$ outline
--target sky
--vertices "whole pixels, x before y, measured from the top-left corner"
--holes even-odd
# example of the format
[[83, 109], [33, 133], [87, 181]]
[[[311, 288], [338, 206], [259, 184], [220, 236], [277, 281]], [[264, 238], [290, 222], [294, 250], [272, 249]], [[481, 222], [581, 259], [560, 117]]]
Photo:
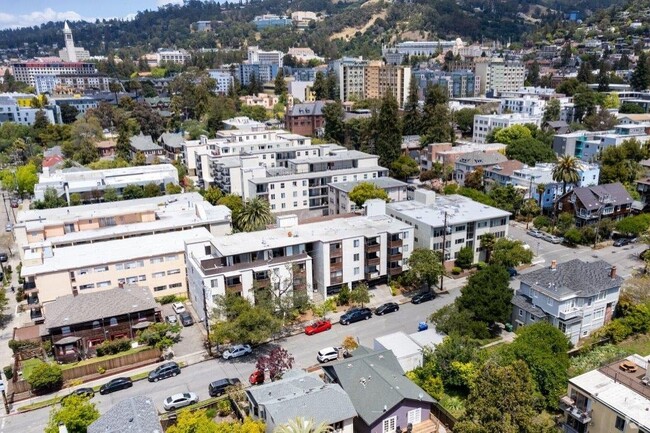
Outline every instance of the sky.
[[0, 0], [0, 29], [21, 27], [38, 25], [51, 21], [69, 20], [73, 21], [83, 19], [93, 21], [97, 18], [128, 18], [134, 16], [138, 11], [148, 9], [155, 9], [159, 6], [170, 3], [182, 3], [182, 0], [16, 0]]

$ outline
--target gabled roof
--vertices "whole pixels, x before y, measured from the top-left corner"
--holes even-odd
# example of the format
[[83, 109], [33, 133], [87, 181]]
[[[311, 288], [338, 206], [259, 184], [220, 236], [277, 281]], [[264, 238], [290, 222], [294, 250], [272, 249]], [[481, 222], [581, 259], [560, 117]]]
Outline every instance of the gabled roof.
[[515, 294], [511, 302], [516, 306], [521, 309], [530, 313], [534, 316], [538, 318], [542, 318], [548, 316], [543, 310], [538, 307], [534, 305], [523, 295]]
[[329, 102], [327, 101], [316, 101], [314, 102], [304, 103], [298, 104], [294, 104], [289, 114], [291, 116], [323, 116], [322, 108]]
[[495, 165], [507, 161], [507, 158], [503, 155], [497, 152], [492, 152], [477, 151], [464, 154], [458, 158], [456, 162], [464, 164], [471, 166], [484, 166]]
[[524, 164], [520, 161], [516, 160], [506, 160], [495, 165], [485, 168], [484, 172], [492, 172], [499, 175], [504, 176], [512, 176], [515, 170], [519, 170], [523, 168]]
[[160, 146], [153, 142], [152, 138], [148, 135], [144, 135], [141, 133], [140, 135], [134, 136], [130, 138], [130, 146], [138, 151], [142, 151], [161, 150]]
[[389, 350], [375, 351], [365, 348], [361, 348], [354, 351], [352, 357], [323, 367], [323, 370], [341, 386], [349, 396], [358, 414], [362, 418], [366, 425], [370, 425], [384, 416], [385, 411], [391, 410], [405, 400], [415, 400], [433, 403], [434, 399], [403, 375], [403, 371], [393, 352]]
[[44, 304], [45, 327], [49, 329], [92, 321], [156, 308], [158, 305], [148, 288], [136, 286], [104, 290], [76, 296], [70, 295], [59, 297], [54, 301]]
[[585, 187], [575, 188], [566, 194], [574, 194], [584, 207], [589, 210], [598, 210], [603, 206], [608, 204], [617, 205], [631, 205], [633, 200], [630, 195], [622, 184], [620, 182], [615, 183]]
[[619, 276], [611, 278], [612, 265], [602, 260], [591, 262], [584, 262], [578, 259], [574, 259], [567, 262], [557, 264], [555, 269], [548, 267], [543, 268], [518, 276], [520, 281], [554, 299], [559, 300], [574, 297], [586, 297], [593, 296], [604, 290], [620, 287], [624, 280]]
[[160, 141], [164, 143], [166, 146], [176, 148], [181, 148], [184, 141], [185, 141], [182, 133], [163, 133], [160, 138]]
[[89, 426], [87, 430], [88, 433], [162, 433], [163, 429], [159, 420], [157, 410], [151, 398], [144, 396], [136, 396], [118, 402], [98, 419]]

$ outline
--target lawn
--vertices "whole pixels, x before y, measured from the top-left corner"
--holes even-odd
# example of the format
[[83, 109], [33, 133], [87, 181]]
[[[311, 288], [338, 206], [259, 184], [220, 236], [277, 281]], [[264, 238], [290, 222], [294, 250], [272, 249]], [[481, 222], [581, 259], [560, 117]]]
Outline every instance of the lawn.
[[638, 354], [644, 356], [650, 355], [650, 334], [644, 334], [629, 338], [616, 346], [628, 350], [632, 353]]
[[43, 361], [37, 358], [32, 358], [22, 362], [22, 372], [23, 378], [28, 379], [31, 373], [35, 367], [43, 362]]
[[65, 364], [61, 365], [62, 370], [67, 370], [79, 366], [87, 365], [96, 363], [100, 363], [105, 361], [123, 356], [136, 353], [145, 350], [152, 348], [148, 346], [140, 346], [140, 347], [129, 349], [128, 351], [120, 352], [116, 354], [108, 355], [101, 357], [96, 357], [90, 358], [74, 363]]

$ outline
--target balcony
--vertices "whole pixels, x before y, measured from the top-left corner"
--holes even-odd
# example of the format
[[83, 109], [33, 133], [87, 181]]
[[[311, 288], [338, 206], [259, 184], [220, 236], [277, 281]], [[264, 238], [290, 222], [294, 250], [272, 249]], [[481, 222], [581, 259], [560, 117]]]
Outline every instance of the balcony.
[[403, 256], [401, 252], [398, 252], [394, 253], [389, 253], [388, 258], [391, 261], [397, 261], [402, 260]]
[[343, 281], [343, 277], [341, 276], [331, 276], [330, 279], [330, 284], [332, 285], [337, 284], [341, 284]]
[[381, 244], [375, 241], [371, 241], [373, 242], [366, 242], [365, 246], [365, 250], [367, 253], [378, 252], [381, 248]]
[[568, 424], [566, 423], [562, 423], [562, 431], [565, 433], [579, 433], [578, 430], [577, 430]]
[[367, 255], [366, 258], [366, 263], [367, 265], [372, 266], [379, 265], [381, 260], [379, 256], [375, 254], [373, 255]]
[[375, 272], [366, 272], [365, 275], [365, 279], [368, 280], [372, 280], [376, 279], [380, 277], [380, 273], [377, 271], [373, 271]]
[[392, 276], [398, 275], [402, 273], [402, 268], [401, 266], [397, 266], [395, 267], [390, 267], [388, 270], [389, 275]]
[[29, 306], [36, 306], [40, 305], [40, 302], [38, 296], [34, 296], [36, 295], [32, 296], [28, 296], [26, 299]]
[[568, 396], [565, 396], [560, 399], [560, 409], [567, 413], [570, 416], [582, 424], [587, 424], [591, 422], [591, 411], [587, 411], [583, 408], [579, 407], [575, 404], [575, 401]]
[[339, 247], [338, 248], [330, 246], [330, 256], [331, 258], [338, 257], [342, 257], [342, 249], [343, 248]]
[[572, 319], [578, 317], [582, 317], [583, 312], [582, 308], [574, 307], [572, 307], [566, 311], [562, 312], [559, 313], [559, 319], [562, 320], [567, 320]]
[[400, 238], [390, 238], [388, 242], [388, 247], [391, 248], [398, 248], [402, 247], [403, 243], [403, 240]]
[[342, 260], [338, 260], [340, 261], [330, 262], [330, 270], [333, 271], [338, 271], [342, 270], [342, 266], [343, 266]]
[[241, 293], [243, 288], [243, 287], [241, 283], [236, 284], [226, 285], [225, 289], [226, 293], [226, 294], [230, 294]]

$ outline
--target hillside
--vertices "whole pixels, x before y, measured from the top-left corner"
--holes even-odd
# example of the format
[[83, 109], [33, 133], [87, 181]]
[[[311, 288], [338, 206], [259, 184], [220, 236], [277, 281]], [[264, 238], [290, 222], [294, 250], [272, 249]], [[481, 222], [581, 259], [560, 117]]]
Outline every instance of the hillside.
[[[275, 0], [253, 1], [246, 4], [191, 0], [182, 5], [169, 5], [154, 11], [148, 10], [139, 12], [133, 21], [105, 20], [93, 23], [81, 22], [72, 23], [77, 45], [86, 47], [93, 55], [105, 55], [116, 50], [130, 57], [162, 47], [196, 48], [221, 46], [240, 47], [258, 39], [263, 48], [287, 50], [290, 46], [307, 45], [328, 58], [346, 54], [379, 57], [381, 44], [403, 39], [403, 35], [423, 34], [430, 37], [451, 38], [459, 37], [472, 41], [485, 40], [520, 41], [524, 35], [531, 35], [541, 26], [555, 25], [566, 12], [576, 10], [585, 16], [592, 16], [592, 11], [616, 4], [620, 0], [537, 0], [533, 2], [524, 0], [401, 0], [393, 2], [381, 0], [358, 1], [304, 0]], [[28, 55], [36, 55], [38, 46], [50, 46], [62, 43], [61, 22], [51, 22], [37, 27], [0, 31], [0, 49], [28, 46]], [[254, 16], [266, 13], [286, 14], [298, 10], [321, 12], [326, 18], [304, 31], [281, 29], [266, 29], [259, 34], [250, 22]], [[190, 33], [190, 23], [201, 20], [218, 22], [215, 33]]]

